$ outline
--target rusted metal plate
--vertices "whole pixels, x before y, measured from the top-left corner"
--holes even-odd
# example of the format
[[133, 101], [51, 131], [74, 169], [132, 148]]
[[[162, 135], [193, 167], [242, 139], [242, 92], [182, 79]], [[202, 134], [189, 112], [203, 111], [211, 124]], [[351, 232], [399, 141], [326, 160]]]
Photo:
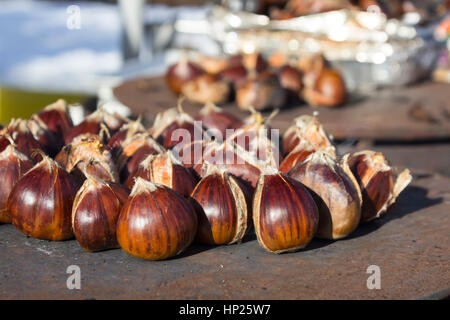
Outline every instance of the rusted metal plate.
[[[243, 244], [217, 247], [192, 246], [184, 254], [170, 260], [156, 262], [140, 260], [129, 256], [120, 249], [97, 253], [84, 252], [74, 240], [62, 242], [50, 242], [25, 237], [10, 225], [0, 225], [0, 299], [95, 299], [107, 298], [122, 299], [128, 298], [139, 299], [373, 299], [403, 299], [448, 296], [450, 285], [450, 178], [416, 172], [414, 181], [400, 196], [396, 205], [386, 217], [361, 226], [351, 237], [340, 241], [325, 241], [315, 240], [306, 248], [296, 253], [277, 255], [264, 251], [252, 235], [248, 236]], [[81, 290], [69, 290], [66, 286], [68, 275], [66, 271], [69, 265], [78, 265], [81, 271]], [[381, 271], [381, 289], [368, 290], [366, 281], [370, 275], [366, 271], [369, 265], [378, 265]]]
[[[302, 114], [311, 114], [315, 110], [319, 111], [319, 118], [327, 130], [337, 139], [355, 138], [360, 139], [413, 141], [417, 140], [446, 139], [450, 138], [450, 88], [449, 84], [426, 82], [411, 87], [379, 90], [371, 97], [351, 97], [348, 103], [338, 108], [312, 108], [305, 105], [299, 106], [293, 106], [282, 110], [272, 122], [273, 127], [284, 130], [292, 123], [292, 119]], [[132, 109], [135, 114], [142, 113], [152, 119], [156, 113], [170, 107], [176, 106], [177, 99], [167, 88], [163, 77], [132, 79], [113, 90], [117, 99]], [[228, 105], [227, 110], [238, 115], [245, 116], [245, 112], [240, 111], [236, 106]], [[199, 107], [186, 103], [186, 111], [195, 114]]]

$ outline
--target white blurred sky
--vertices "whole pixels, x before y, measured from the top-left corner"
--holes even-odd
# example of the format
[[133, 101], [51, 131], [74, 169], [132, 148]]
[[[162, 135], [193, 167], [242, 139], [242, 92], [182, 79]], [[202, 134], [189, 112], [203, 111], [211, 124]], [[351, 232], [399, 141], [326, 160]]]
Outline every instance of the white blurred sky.
[[[118, 6], [111, 4], [87, 2], [52, 2], [25, 0], [8, 0], [0, 2], [0, 85], [40, 90], [88, 92], [95, 92], [99, 77], [120, 73], [122, 62], [120, 45], [121, 33], [121, 23]], [[144, 15], [146, 21], [163, 20], [180, 12], [186, 14], [186, 8], [169, 8], [161, 6], [146, 7]], [[81, 10], [81, 29], [70, 30], [67, 26], [68, 13], [67, 6], [77, 4]], [[205, 10], [189, 9], [189, 17], [197, 16], [203, 18]]]

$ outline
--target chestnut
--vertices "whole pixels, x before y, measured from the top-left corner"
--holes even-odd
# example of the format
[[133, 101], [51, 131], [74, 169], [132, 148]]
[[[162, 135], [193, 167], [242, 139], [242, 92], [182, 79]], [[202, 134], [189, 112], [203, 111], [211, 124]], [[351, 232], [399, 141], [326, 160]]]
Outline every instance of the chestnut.
[[300, 183], [271, 167], [265, 167], [258, 181], [253, 200], [253, 222], [259, 244], [265, 249], [274, 253], [293, 252], [305, 247], [311, 241], [315, 234], [319, 223], [319, 215], [317, 207], [312, 197], [305, 187]]
[[251, 53], [248, 53], [242, 54], [242, 65], [250, 72], [262, 73], [263, 72], [268, 68], [268, 64], [264, 58], [261, 54], [262, 53], [255, 52]]
[[0, 189], [0, 223], [11, 223], [11, 218], [8, 212], [7, 201], [12, 189], [20, 178], [35, 165], [26, 155], [17, 151], [15, 144], [9, 136], [6, 137], [9, 138], [11, 143], [4, 151], [0, 152], [0, 175], [2, 178], [2, 183]]
[[216, 245], [240, 243], [246, 232], [249, 213], [245, 194], [240, 185], [235, 178], [222, 167], [213, 165], [210, 165], [205, 176], [197, 185], [193, 191], [191, 197], [198, 203], [201, 208], [198, 212], [198, 223], [197, 240], [201, 243], [211, 245]]
[[200, 56], [196, 57], [195, 62], [197, 65], [201, 65], [202, 69], [206, 72], [210, 74], [218, 74], [220, 73], [229, 66], [229, 62], [227, 58], [223, 57], [215, 57], [211, 56], [199, 55]]
[[137, 134], [141, 133], [145, 133], [146, 131], [145, 127], [141, 124], [141, 116], [136, 121], [132, 121], [126, 124], [108, 140], [108, 147], [110, 147], [114, 156], [119, 152], [123, 142], [128, 139]]
[[286, 101], [286, 91], [281, 86], [277, 77], [270, 73], [267, 72], [262, 74], [253, 74], [241, 81], [236, 86], [236, 102], [239, 108], [246, 110], [253, 108], [258, 111], [273, 108], [279, 108], [283, 107]]
[[127, 187], [132, 188], [137, 177], [140, 177], [148, 181], [165, 185], [187, 197], [191, 194], [196, 184], [196, 177], [185, 167], [182, 164], [179, 160], [174, 157], [171, 150], [165, 151], [167, 152], [147, 156], [140, 164], [136, 171], [130, 175], [125, 184]]
[[87, 178], [82, 186], [77, 193], [73, 204], [72, 217], [73, 232], [79, 244], [84, 250], [92, 252], [116, 248], [119, 247], [116, 236], [116, 226], [119, 215], [123, 205], [128, 200], [129, 190], [123, 186], [118, 184], [100, 179], [85, 172]]
[[61, 137], [63, 141], [65, 135], [70, 131], [73, 125], [68, 106], [65, 100], [59, 99], [54, 103], [47, 106], [33, 117], [37, 117], [44, 122], [49, 130], [57, 137]]
[[312, 106], [334, 107], [340, 105], [345, 102], [347, 96], [345, 84], [344, 80], [340, 73], [334, 69], [326, 68], [320, 73], [315, 82], [313, 88], [307, 87], [303, 90], [302, 96], [306, 102]]
[[34, 161], [37, 162], [41, 161], [42, 159], [41, 153], [35, 153], [34, 150], [43, 150], [43, 148], [39, 141], [36, 140], [33, 135], [28, 126], [27, 120], [17, 119], [12, 119], [6, 130], [2, 129], [11, 136], [16, 144], [18, 151], [26, 155]]
[[303, 141], [307, 141], [316, 150], [327, 149], [331, 154], [335, 155], [335, 148], [330, 139], [328, 134], [325, 131], [322, 125], [317, 118], [317, 113], [312, 116], [308, 115], [303, 115], [294, 119], [294, 124], [287, 129], [283, 136], [283, 153], [286, 155], [293, 151], [296, 147], [299, 144]]
[[389, 208], [396, 200], [399, 195], [407, 186], [411, 182], [412, 176], [407, 168], [397, 176], [382, 153], [369, 150], [364, 150], [353, 154], [344, 156], [343, 160], [349, 167], [359, 184], [363, 196], [361, 222], [366, 222], [378, 218], [387, 212]]
[[13, 224], [20, 232], [38, 239], [55, 240], [65, 240], [73, 237], [71, 218], [72, 205], [76, 194], [79, 188], [79, 184], [63, 169], [53, 160], [44, 154], [42, 151], [38, 150], [41, 154], [43, 160], [36, 165], [24, 175], [19, 180], [12, 190], [8, 200], [8, 208]]
[[230, 93], [230, 88], [228, 83], [220, 78], [218, 75], [207, 74], [203, 74], [190, 81], [185, 83], [182, 88], [182, 92], [185, 97], [192, 102], [201, 104], [212, 103], [217, 104], [221, 104], [225, 102], [229, 99]]
[[171, 65], [168, 69], [165, 77], [168, 85], [171, 91], [177, 95], [182, 94], [182, 89], [185, 83], [192, 80], [201, 75], [205, 72], [195, 64], [189, 61], [187, 56], [183, 56], [178, 63]]
[[124, 205], [119, 216], [117, 224], [117, 239], [122, 249], [132, 256], [150, 260], [157, 260], [166, 259], [179, 254], [187, 248], [193, 241], [197, 232], [197, 216], [193, 205], [179, 193], [165, 186], [147, 181], [141, 178], [137, 178], [128, 200]]
[[360, 221], [362, 199], [360, 190], [355, 178], [347, 165], [341, 166], [337, 163], [334, 157], [325, 150], [319, 150], [311, 155], [302, 162], [289, 171], [289, 176], [304, 184], [311, 192], [319, 210], [319, 224], [317, 232], [317, 237], [327, 239], [340, 239], [345, 237], [352, 233], [357, 227]]
[[[171, 108], [157, 114], [153, 126], [150, 131], [153, 137], [167, 149], [170, 149], [179, 144], [187, 144], [195, 140], [203, 140], [203, 128], [196, 126], [193, 118], [182, 109], [182, 103], [183, 99], [179, 99], [177, 108]], [[176, 130], [181, 129], [187, 130], [187, 136], [183, 135], [179, 136], [176, 135]]]
[[68, 172], [73, 174], [81, 182], [85, 178], [83, 173], [85, 165], [90, 162], [91, 164], [88, 169], [90, 174], [102, 179], [114, 182], [119, 182], [118, 170], [112, 157], [110, 148], [102, 143], [101, 138], [97, 135], [83, 135], [83, 138], [79, 140], [80, 136], [70, 144], [64, 147], [59, 154], [55, 157], [55, 161], [60, 165]]
[[34, 116], [29, 120], [27, 121], [27, 125], [34, 137], [41, 145], [44, 151], [49, 155], [53, 157], [59, 152], [64, 145], [64, 141], [62, 136], [58, 136], [48, 129], [47, 125], [38, 117]]
[[279, 167], [279, 171], [280, 171], [286, 174], [294, 167], [299, 163], [300, 163], [304, 160], [310, 155], [316, 151], [312, 145], [306, 140], [302, 140], [288, 155], [284, 158]]
[[234, 66], [231, 66], [225, 69], [220, 72], [220, 76], [225, 80], [229, 82], [235, 86], [238, 83], [246, 78], [248, 73], [247, 74], [247, 69], [242, 65], [238, 65]]
[[291, 66], [287, 65], [284, 66], [279, 69], [278, 74], [278, 75], [281, 87], [296, 95], [297, 96], [300, 92], [302, 88], [302, 73], [297, 69]]
[[140, 133], [132, 136], [128, 138], [122, 142], [120, 150], [116, 156], [117, 160], [117, 165], [120, 177], [120, 181], [124, 182], [128, 179], [129, 175], [137, 169], [139, 165], [148, 155], [162, 153], [166, 150], [151, 137], [149, 133]]
[[237, 117], [230, 113], [223, 110], [212, 103], [208, 103], [199, 111], [199, 115], [194, 120], [202, 122], [202, 126], [208, 130], [220, 132], [223, 141], [226, 136], [226, 129], [236, 129], [242, 126], [243, 122]]

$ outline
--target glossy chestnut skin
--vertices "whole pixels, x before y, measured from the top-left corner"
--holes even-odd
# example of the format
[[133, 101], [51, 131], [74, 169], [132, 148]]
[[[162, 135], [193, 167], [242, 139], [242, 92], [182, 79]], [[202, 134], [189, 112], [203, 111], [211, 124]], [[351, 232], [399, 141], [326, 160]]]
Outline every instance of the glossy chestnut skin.
[[140, 117], [136, 121], [132, 121], [126, 124], [108, 140], [108, 147], [110, 147], [112, 153], [115, 157], [120, 151], [123, 142], [138, 134], [144, 134], [146, 131], [145, 127], [142, 125]]
[[188, 247], [194, 240], [197, 232], [197, 216], [192, 204], [179, 193], [165, 186], [152, 183], [138, 177], [128, 200], [122, 208], [117, 225], [117, 239], [123, 250], [133, 256], [149, 260], [156, 260], [167, 259], [180, 253]]
[[8, 209], [11, 216], [13, 225], [20, 231], [25, 234], [39, 239], [56, 240], [65, 240], [73, 237], [71, 218], [72, 205], [79, 186], [75, 180], [53, 160], [43, 154], [43, 160], [24, 175], [15, 185], [8, 199]]
[[79, 244], [84, 250], [93, 252], [115, 248], [119, 247], [116, 236], [116, 226], [119, 215], [123, 205], [128, 200], [129, 190], [123, 186], [118, 184], [101, 180], [90, 175], [78, 192], [75, 198], [72, 211], [72, 224], [74, 234]]
[[199, 115], [194, 119], [197, 121], [201, 121], [204, 128], [213, 132], [216, 130], [222, 135], [222, 142], [226, 137], [226, 129], [236, 129], [242, 126], [243, 122], [239, 118], [228, 112], [227, 112], [211, 103], [207, 103], [199, 112]]
[[39, 118], [34, 116], [27, 121], [27, 125], [34, 137], [41, 145], [44, 151], [49, 155], [53, 157], [59, 152], [64, 145], [64, 139], [60, 135], [58, 136], [48, 129], [47, 125]]
[[7, 203], [8, 198], [13, 188], [19, 179], [29, 170], [34, 166], [34, 163], [25, 155], [17, 151], [14, 145], [7, 146], [5, 150], [0, 153], [0, 177], [2, 177], [2, 182], [0, 188], [0, 223], [11, 223], [11, 218], [8, 212]]
[[58, 137], [64, 138], [65, 134], [69, 132], [73, 126], [73, 124], [66, 101], [59, 99], [54, 103], [47, 106], [41, 111], [35, 115], [40, 119], [47, 125], [48, 129], [52, 132]]
[[312, 239], [316, 232], [319, 221], [319, 215], [318, 210], [314, 201], [307, 189], [300, 183], [272, 168], [272, 171], [264, 172], [259, 179], [255, 192], [253, 203], [253, 221], [258, 241], [263, 248], [274, 253], [292, 252], [300, 249], [306, 246]]
[[230, 244], [240, 242], [244, 236], [247, 229], [247, 224], [249, 216], [248, 205], [246, 201], [246, 196], [236, 179], [224, 170], [220, 170], [213, 166], [207, 174], [197, 185], [193, 191], [191, 196], [199, 205], [202, 209], [197, 211], [198, 215], [198, 225], [197, 240], [201, 243], [211, 245], [215, 245]]
[[184, 167], [173, 155], [171, 151], [168, 151], [163, 153], [154, 155], [150, 155], [142, 161], [137, 169], [126, 181], [125, 185], [130, 188], [134, 187], [135, 179], [139, 177], [151, 182], [164, 185], [188, 197], [192, 192], [195, 187], [197, 181], [195, 177], [188, 168]]
[[395, 201], [398, 196], [406, 187], [410, 183], [412, 179], [408, 169], [404, 170], [396, 177], [393, 171], [383, 154], [369, 150], [364, 150], [345, 157], [347, 164], [354, 175], [359, 185], [363, 197], [362, 208], [361, 222], [367, 222], [379, 217], [386, 213], [389, 208]]
[[166, 76], [166, 82], [172, 92], [178, 95], [181, 94], [184, 84], [205, 73], [200, 67], [193, 63], [188, 61], [187, 57], [183, 57], [179, 62], [174, 64], [169, 67]]
[[304, 140], [299, 144], [284, 158], [279, 167], [279, 171], [280, 171], [286, 174], [294, 167], [299, 163], [300, 163], [304, 160], [310, 155], [316, 151], [312, 145]]
[[358, 184], [355, 179], [348, 166], [342, 167], [335, 161], [335, 158], [326, 151], [321, 150], [314, 153], [302, 162], [289, 171], [289, 176], [302, 183], [306, 186], [311, 193], [318, 207], [320, 216], [319, 225], [316, 236], [320, 238], [337, 240], [345, 237], [352, 233], [357, 227], [360, 221], [362, 199]]

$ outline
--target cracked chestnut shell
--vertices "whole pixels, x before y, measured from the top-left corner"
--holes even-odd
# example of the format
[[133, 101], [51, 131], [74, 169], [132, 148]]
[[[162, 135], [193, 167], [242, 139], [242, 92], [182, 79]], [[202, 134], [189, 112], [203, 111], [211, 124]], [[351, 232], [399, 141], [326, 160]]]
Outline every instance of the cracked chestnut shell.
[[76, 195], [73, 206], [72, 213], [72, 224], [74, 234], [79, 244], [84, 250], [93, 252], [115, 248], [119, 247], [116, 236], [116, 226], [119, 215], [124, 203], [127, 201], [129, 193], [128, 189], [121, 185], [96, 178], [89, 175]]
[[29, 170], [34, 166], [34, 163], [25, 155], [17, 151], [14, 142], [6, 147], [6, 149], [0, 153], [0, 177], [2, 177], [2, 183], [0, 187], [0, 223], [11, 223], [11, 218], [8, 212], [7, 204], [8, 198], [13, 188], [19, 179]]
[[145, 128], [141, 122], [140, 116], [136, 121], [132, 121], [122, 126], [122, 128], [111, 137], [108, 142], [108, 147], [110, 147], [112, 153], [114, 157], [120, 152], [123, 142], [138, 134], [142, 134], [146, 132]]
[[163, 153], [154, 155], [150, 155], [142, 161], [136, 171], [127, 179], [126, 184], [127, 187], [132, 188], [135, 182], [135, 179], [139, 177], [151, 182], [164, 185], [188, 197], [192, 192], [196, 184], [196, 179], [188, 168], [184, 167], [182, 163], [175, 158], [170, 150]]
[[16, 184], [11, 192], [8, 201], [8, 209], [11, 216], [13, 225], [20, 231], [25, 234], [39, 239], [54, 240], [65, 240], [73, 237], [71, 215], [73, 202], [80, 185], [63, 169], [54, 161], [42, 153], [43, 160], [36, 165], [23, 176]]
[[198, 223], [197, 240], [201, 243], [211, 245], [216, 245], [240, 243], [246, 232], [249, 213], [245, 194], [236, 178], [224, 170], [216, 166], [210, 166], [205, 176], [197, 185], [193, 191], [191, 196], [199, 205], [202, 209], [197, 211], [198, 215]]
[[369, 150], [364, 150], [350, 155], [346, 155], [343, 159], [349, 167], [359, 184], [363, 196], [361, 222], [367, 222], [379, 217], [386, 213], [389, 208], [396, 200], [399, 195], [407, 186], [411, 182], [412, 177], [408, 169], [404, 169], [397, 177], [382, 153]]
[[327, 239], [340, 239], [345, 237], [352, 233], [357, 227], [360, 221], [362, 199], [359, 187], [353, 175], [348, 166], [341, 166], [336, 162], [334, 157], [326, 151], [321, 150], [314, 153], [302, 162], [289, 171], [289, 176], [300, 182], [308, 188], [311, 192], [319, 210], [320, 219], [316, 237]]
[[300, 249], [306, 246], [313, 238], [319, 223], [319, 215], [318, 210], [314, 201], [307, 189], [300, 183], [273, 168], [265, 168], [259, 179], [255, 192], [253, 202], [253, 221], [258, 241], [263, 248], [274, 253], [292, 252]]
[[307, 142], [316, 150], [327, 149], [330, 154], [335, 155], [335, 148], [328, 135], [325, 131], [322, 125], [318, 120], [316, 114], [312, 116], [305, 114], [294, 119], [294, 124], [288, 128], [283, 136], [283, 140], [282, 142], [284, 155], [288, 154], [294, 150], [298, 144], [301, 144], [303, 140]]
[[122, 249], [131, 255], [141, 258], [151, 260], [156, 260], [167, 259], [180, 253], [186, 249], [194, 240], [197, 232], [197, 216], [194, 208], [190, 202], [179, 193], [165, 186], [146, 181], [138, 177], [128, 200], [122, 208], [117, 225], [117, 239]]

